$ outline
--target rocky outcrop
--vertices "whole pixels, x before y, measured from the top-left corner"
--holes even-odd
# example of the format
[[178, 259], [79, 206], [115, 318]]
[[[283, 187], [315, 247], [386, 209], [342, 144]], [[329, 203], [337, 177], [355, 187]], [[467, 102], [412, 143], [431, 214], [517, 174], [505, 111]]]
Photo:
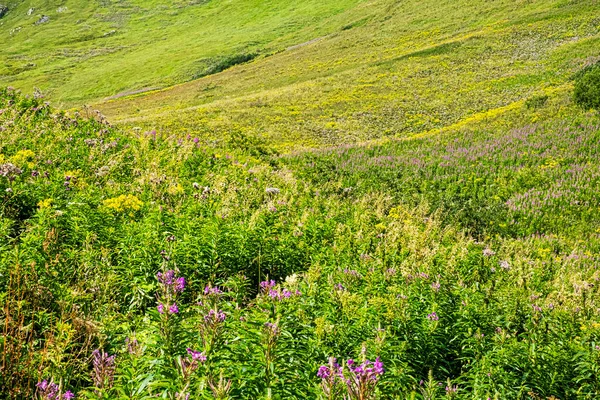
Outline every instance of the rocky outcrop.
[[50, 18], [49, 16], [43, 15], [42, 15], [39, 20], [35, 22], [35, 25], [38, 25], [43, 24], [49, 22]]

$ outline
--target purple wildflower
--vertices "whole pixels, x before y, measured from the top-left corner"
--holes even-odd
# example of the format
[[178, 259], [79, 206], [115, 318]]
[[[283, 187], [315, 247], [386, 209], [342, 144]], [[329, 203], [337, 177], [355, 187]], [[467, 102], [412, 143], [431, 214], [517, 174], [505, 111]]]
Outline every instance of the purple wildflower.
[[438, 321], [439, 319], [439, 317], [436, 312], [431, 312], [433, 313], [428, 314], [427, 317], [429, 320], [434, 321]]
[[71, 391], [67, 391], [63, 394], [62, 399], [65, 400], [71, 400], [75, 398], [75, 396]]
[[211, 309], [204, 317], [205, 322], [213, 323], [214, 324], [222, 322], [224, 322], [226, 318], [226, 314], [224, 312]]
[[186, 282], [184, 277], [180, 277], [176, 279], [175, 286], [175, 290], [178, 294], [179, 293], [183, 292], [184, 288], [185, 288]]
[[193, 361], [199, 361], [202, 363], [204, 363], [205, 362], [207, 358], [204, 354], [203, 352], [196, 351], [190, 348], [187, 348], [187, 353], [191, 356]]
[[215, 296], [219, 295], [223, 293], [218, 287], [212, 287], [209, 285], [207, 285], [204, 290], [204, 294], [208, 296]]
[[97, 349], [92, 352], [93, 360], [93, 372], [92, 376], [94, 384], [98, 389], [108, 388], [112, 388], [115, 370], [115, 355], [110, 356], [102, 350]]
[[445, 388], [446, 394], [449, 395], [456, 394], [458, 391], [458, 386], [454, 385], [453, 386], [447, 385]]
[[330, 368], [324, 365], [323, 365], [319, 367], [317, 374], [317, 376], [323, 379], [327, 379], [331, 376], [331, 372]]
[[133, 355], [138, 354], [139, 348], [139, 344], [136, 338], [130, 339], [128, 336], [125, 340], [125, 345], [126, 343], [128, 353]]
[[57, 384], [44, 380], [37, 383], [36, 386], [38, 388], [38, 392], [41, 396], [41, 399], [48, 400], [59, 400], [58, 394], [59, 390], [59, 386]]
[[277, 324], [275, 323], [266, 322], [265, 324], [265, 328], [266, 328], [268, 334], [272, 336], [278, 336], [280, 332], [280, 330]]
[[157, 279], [159, 283], [159, 292], [158, 296], [159, 303], [157, 307], [160, 314], [164, 314], [167, 308], [170, 314], [177, 314], [179, 311], [178, 307], [175, 301], [178, 295], [184, 291], [186, 285], [186, 281], [184, 277], [176, 277], [176, 270], [167, 270], [166, 272], [157, 272]]
[[267, 293], [276, 285], [276, 282], [273, 280], [269, 280], [271, 281], [266, 281], [260, 282], [260, 287], [262, 292]]

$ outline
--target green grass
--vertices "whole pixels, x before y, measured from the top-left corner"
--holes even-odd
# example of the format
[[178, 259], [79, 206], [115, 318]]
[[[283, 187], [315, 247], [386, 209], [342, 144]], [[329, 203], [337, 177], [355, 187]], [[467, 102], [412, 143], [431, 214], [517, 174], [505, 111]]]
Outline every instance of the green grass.
[[385, 137], [404, 137], [450, 126], [487, 111], [499, 109], [570, 83], [571, 76], [597, 55], [599, 32], [595, 7], [587, 2], [542, 1], [530, 2], [493, 1], [475, 5], [471, 2], [444, 1], [392, 3], [378, 0], [363, 8], [366, 15], [359, 26], [334, 33], [308, 45], [286, 51], [207, 77], [150, 94], [120, 99], [95, 106], [115, 121], [128, 125], [180, 134], [192, 131], [211, 140], [218, 140], [232, 130], [262, 138], [283, 151], [293, 148], [356, 142]]
[[[344, 21], [343, 13], [357, 4], [357, 0], [343, 1], [240, 1], [116, 1], [94, 2], [72, 0], [68, 1], [9, 1], [9, 13], [0, 20], [0, 33], [2, 37], [0, 81], [30, 91], [36, 86], [51, 95], [58, 104], [77, 105], [126, 92], [148, 88], [160, 88], [187, 81], [202, 74], [215, 60], [247, 53], [254, 53], [265, 56], [321, 35], [328, 34]], [[43, 14], [51, 18], [47, 24], [33, 25]], [[36, 8], [32, 16], [26, 16], [29, 8]], [[58, 12], [59, 7], [65, 7], [64, 12]]]
[[[235, 1], [12, 3], [0, 26], [8, 44], [0, 49], [0, 82], [28, 91], [38, 85], [46, 97], [0, 89], [0, 314], [2, 318], [0, 391], [6, 398], [44, 398], [34, 384], [46, 378], [83, 399], [176, 399], [181, 392], [198, 399], [338, 399], [348, 391], [339, 379], [337, 396], [327, 396], [316, 372], [334, 356], [340, 361], [381, 358], [386, 370], [363, 399], [594, 399], [600, 396], [600, 273], [600, 162], [600, 113], [579, 107], [573, 95], [583, 73], [600, 60], [600, 23], [595, 2], [566, 0], [420, 1], [277, 2]], [[92, 362], [95, 348], [116, 355], [114, 375], [99, 381]], [[162, 283], [159, 274], [171, 269], [188, 283], [182, 293]], [[189, 373], [190, 347], [208, 357]], [[45, 101], [68, 107], [88, 102], [94, 107], [60, 112]], [[51, 16], [50, 23], [34, 26], [41, 13]], [[260, 282], [275, 280], [272, 291], [262, 289]], [[177, 303], [179, 313], [159, 312]], [[232, 386], [217, 388], [219, 375]], [[25, 15], [35, 5], [35, 16]]]

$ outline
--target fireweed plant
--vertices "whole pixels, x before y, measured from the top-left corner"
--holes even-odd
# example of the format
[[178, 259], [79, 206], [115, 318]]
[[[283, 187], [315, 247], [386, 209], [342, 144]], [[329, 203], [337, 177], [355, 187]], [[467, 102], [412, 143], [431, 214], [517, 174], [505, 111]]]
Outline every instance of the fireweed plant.
[[0, 311], [3, 321], [0, 342], [0, 392], [5, 398], [150, 399], [344, 399], [450, 398], [459, 399], [597, 398], [600, 391], [600, 318], [598, 202], [599, 115], [562, 102], [571, 97], [550, 97], [544, 107], [520, 109], [515, 119], [418, 139], [307, 151], [280, 156], [254, 141], [241, 148], [192, 136], [173, 137], [161, 132], [117, 129], [93, 112], [66, 115], [37, 100], [2, 88], [0, 98]]

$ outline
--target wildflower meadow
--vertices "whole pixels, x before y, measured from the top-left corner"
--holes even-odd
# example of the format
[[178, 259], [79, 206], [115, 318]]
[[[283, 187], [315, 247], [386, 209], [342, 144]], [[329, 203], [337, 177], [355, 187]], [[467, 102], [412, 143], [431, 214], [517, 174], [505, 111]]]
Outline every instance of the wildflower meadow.
[[600, 7], [596, 1], [558, 0], [423, 1], [357, 0], [331, 1], [121, 1], [8, 2], [0, 7], [0, 364], [0, 399], [73, 400], [317, 399], [322, 400], [555, 400], [600, 399]]

